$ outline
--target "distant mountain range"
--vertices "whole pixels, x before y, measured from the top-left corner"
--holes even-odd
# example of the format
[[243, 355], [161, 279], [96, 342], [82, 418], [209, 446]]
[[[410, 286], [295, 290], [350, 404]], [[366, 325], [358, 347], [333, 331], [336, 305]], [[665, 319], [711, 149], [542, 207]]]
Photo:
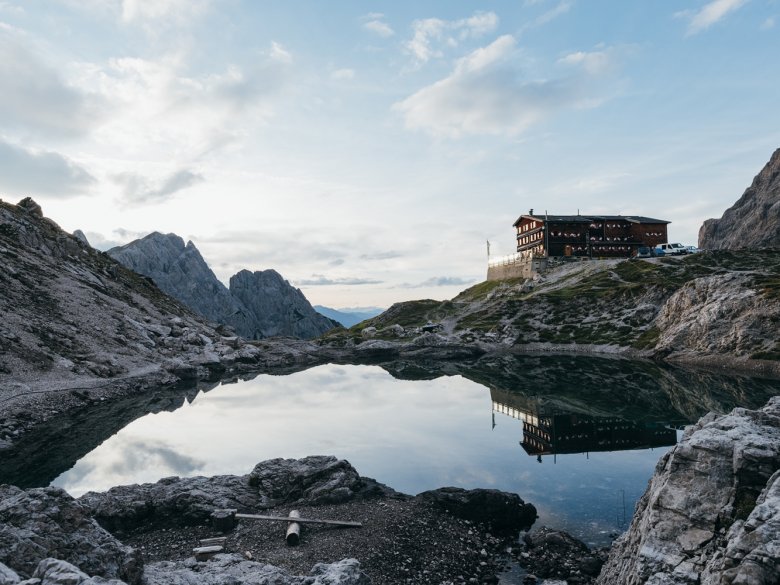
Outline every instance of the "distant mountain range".
[[107, 254], [128, 268], [153, 280], [161, 290], [175, 298], [194, 311], [215, 322], [233, 327], [237, 334], [248, 339], [259, 339], [276, 336], [289, 336], [307, 339], [317, 337], [338, 325], [315, 310], [300, 290], [293, 287], [275, 270], [255, 271], [243, 270], [231, 277], [228, 289], [216, 277], [192, 242], [185, 243], [179, 235], [154, 233], [125, 245], [108, 250]]
[[320, 314], [333, 320], [348, 328], [367, 319], [374, 317], [382, 313], [384, 309], [376, 307], [362, 307], [335, 309], [319, 305], [314, 305], [314, 309]]

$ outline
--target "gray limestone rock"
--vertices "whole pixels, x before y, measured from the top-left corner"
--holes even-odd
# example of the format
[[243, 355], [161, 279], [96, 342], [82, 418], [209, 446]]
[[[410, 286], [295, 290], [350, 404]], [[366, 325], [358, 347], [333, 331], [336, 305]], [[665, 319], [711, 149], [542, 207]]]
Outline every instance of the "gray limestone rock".
[[344, 502], [357, 497], [372, 497], [382, 495], [396, 495], [393, 490], [368, 478], [362, 478], [347, 460], [339, 460], [332, 456], [311, 456], [301, 459], [273, 459], [258, 464], [249, 475], [249, 483], [258, 489], [261, 500], [260, 507], [268, 508], [285, 503], [304, 502], [311, 505], [334, 504]]
[[307, 339], [317, 337], [336, 326], [335, 322], [316, 312], [300, 290], [292, 287], [277, 271], [269, 270], [251, 272], [247, 270], [240, 271], [230, 279], [230, 292], [236, 300], [246, 307], [253, 320], [242, 321], [237, 318], [233, 323], [238, 333], [250, 338], [257, 338], [277, 336], [289, 336]]
[[660, 460], [646, 492], [640, 500], [630, 529], [615, 542], [597, 583], [603, 585], [646, 584], [665, 585], [730, 585], [745, 584], [768, 585], [780, 582], [780, 397], [775, 397], [761, 410], [734, 409], [729, 415], [709, 414], [687, 429], [681, 442]]
[[17, 573], [8, 567], [4, 564], [0, 562], [0, 585], [15, 585], [19, 583], [20, 579]]
[[334, 457], [316, 456], [302, 459], [275, 459], [258, 463], [249, 475], [237, 476], [189, 477], [185, 478], [173, 477], [165, 478], [153, 484], [118, 486], [102, 493], [88, 492], [77, 500], [103, 527], [117, 535], [143, 527], [205, 524], [215, 509], [237, 509], [243, 512], [250, 512], [278, 504], [298, 501], [313, 505], [342, 502], [355, 498], [368, 498], [381, 495], [397, 495], [393, 490], [369, 478], [362, 478], [348, 462]]
[[135, 550], [123, 545], [96, 523], [86, 509], [61, 489], [52, 487], [22, 490], [13, 486], [0, 486], [0, 561], [15, 571], [22, 577], [40, 577], [34, 574], [41, 561], [52, 557], [72, 563], [87, 573], [107, 578], [120, 578], [134, 585], [141, 582], [142, 560]]
[[107, 252], [110, 256], [131, 270], [153, 279], [162, 291], [177, 299], [194, 311], [215, 322], [229, 324], [235, 314], [245, 310], [231, 295], [227, 289], [216, 277], [191, 241], [185, 245], [183, 239], [175, 234], [163, 234], [156, 232], [126, 245], [112, 249]]
[[90, 243], [89, 243], [88, 239], [82, 230], [78, 229], [74, 231], [72, 235], [77, 239], [87, 246], [91, 247]]
[[279, 568], [258, 562], [246, 560], [242, 556], [234, 554], [218, 554], [207, 562], [197, 562], [192, 559], [174, 562], [169, 561], [150, 564], [145, 570], [145, 580], [147, 585], [223, 585], [227, 583], [234, 585], [370, 585], [370, 579], [360, 571], [359, 564], [355, 559], [346, 559], [330, 564], [318, 563], [312, 570], [309, 576], [294, 576]]
[[741, 198], [718, 219], [707, 219], [699, 230], [699, 248], [706, 249], [775, 248], [780, 248], [780, 148], [773, 153], [770, 160], [745, 191]]
[[153, 280], [163, 291], [210, 320], [231, 327], [241, 336], [252, 340], [275, 336], [288, 336], [302, 338], [314, 338], [335, 327], [336, 323], [316, 312], [300, 290], [294, 288], [274, 270], [254, 272], [243, 270], [230, 279], [230, 289], [226, 288], [216, 277], [191, 241], [186, 244], [180, 236], [155, 232], [141, 239], [107, 251], [110, 256], [128, 268]]

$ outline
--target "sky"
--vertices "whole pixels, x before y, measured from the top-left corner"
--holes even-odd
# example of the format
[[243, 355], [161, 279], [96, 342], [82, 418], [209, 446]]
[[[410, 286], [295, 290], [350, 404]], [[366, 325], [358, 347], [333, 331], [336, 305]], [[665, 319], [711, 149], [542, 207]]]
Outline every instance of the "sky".
[[263, 0], [0, 0], [0, 198], [11, 203], [31, 195], [65, 231], [82, 230], [97, 249], [124, 244], [157, 230], [191, 239], [223, 283], [241, 269], [276, 269], [314, 303], [337, 308], [379, 306], [420, 298], [446, 299], [486, 277], [488, 240], [493, 257], [515, 252], [514, 221], [525, 212], [644, 215], [669, 220], [669, 240], [695, 245], [700, 224], [734, 204], [780, 143], [777, 106], [780, 89], [780, 0], [683, 0], [675, 2], [626, 2], [622, 0], [345, 1]]

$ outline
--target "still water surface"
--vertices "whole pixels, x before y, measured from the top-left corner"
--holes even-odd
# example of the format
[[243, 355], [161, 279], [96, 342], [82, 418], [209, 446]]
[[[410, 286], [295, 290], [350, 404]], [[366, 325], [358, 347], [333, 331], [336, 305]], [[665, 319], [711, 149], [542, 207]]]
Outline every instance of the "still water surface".
[[489, 487], [516, 493], [539, 508], [540, 523], [569, 530], [594, 545], [608, 542], [610, 534], [625, 528], [658, 460], [679, 437], [679, 428], [710, 408], [727, 410], [740, 401], [759, 403], [777, 390], [776, 383], [734, 379], [610, 360], [576, 358], [542, 359], [461, 368], [453, 373], [403, 364], [394, 367], [326, 365], [286, 376], [261, 375], [252, 380], [223, 385], [197, 395], [178, 410], [142, 416], [100, 444], [52, 482], [77, 496], [89, 490], [104, 490], [119, 484], [150, 482], [172, 475], [246, 474], [258, 462], [275, 457], [298, 458], [314, 454], [331, 454], [348, 460], [362, 473], [410, 495], [442, 486]]

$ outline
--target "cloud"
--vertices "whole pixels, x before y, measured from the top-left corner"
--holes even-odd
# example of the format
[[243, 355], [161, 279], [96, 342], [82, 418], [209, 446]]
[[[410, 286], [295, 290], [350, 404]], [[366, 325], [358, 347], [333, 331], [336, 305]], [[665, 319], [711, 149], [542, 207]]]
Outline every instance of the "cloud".
[[395, 31], [386, 23], [378, 19], [374, 19], [364, 23], [363, 28], [383, 38], [388, 38], [394, 35]]
[[398, 286], [401, 288], [417, 288], [432, 287], [455, 286], [465, 286], [476, 282], [476, 279], [472, 278], [450, 277], [443, 276], [441, 277], [433, 277], [417, 284], [410, 284], [406, 283]]
[[556, 79], [525, 79], [516, 59], [516, 42], [512, 35], [503, 35], [486, 47], [480, 48], [457, 61], [454, 70], [449, 76], [426, 87], [393, 106], [394, 110], [402, 114], [408, 129], [425, 131], [433, 135], [456, 138], [463, 134], [507, 135], [514, 136], [556, 112], [564, 109], [593, 107], [603, 101], [597, 83], [611, 67], [612, 58], [608, 49], [595, 53], [577, 53], [564, 58], [563, 64], [576, 66], [567, 76]]
[[129, 23], [136, 22], [161, 21], [186, 21], [196, 14], [201, 14], [210, 3], [205, 0], [121, 0], [121, 16], [122, 20]]
[[775, 27], [776, 22], [774, 17], [768, 17], [760, 26], [761, 30], [769, 30]]
[[101, 118], [101, 102], [95, 95], [80, 90], [67, 84], [53, 67], [45, 63], [16, 38], [18, 33], [9, 27], [0, 27], [0, 78], [2, 85], [0, 92], [0, 129], [45, 137], [76, 137], [86, 134]]
[[272, 43], [266, 51], [253, 57], [248, 65], [227, 64], [219, 71], [196, 75], [183, 73], [188, 65], [180, 54], [172, 53], [153, 60], [130, 57], [112, 59], [104, 66], [86, 66], [79, 77], [83, 87], [99, 87], [104, 100], [112, 105], [112, 114], [94, 135], [100, 142], [111, 146], [116, 157], [166, 157], [175, 151], [179, 160], [196, 160], [248, 136], [254, 124], [266, 124], [275, 113], [275, 107], [291, 85], [292, 55], [278, 43]]
[[742, 7], [749, 0], [713, 0], [705, 5], [698, 11], [691, 13], [677, 13], [677, 16], [688, 16], [690, 20], [687, 32], [687, 36], [694, 35], [707, 29], [717, 22], [721, 20], [730, 13], [735, 11]]
[[96, 182], [93, 176], [81, 166], [56, 152], [29, 150], [0, 140], [0, 184], [6, 191], [13, 191], [20, 195], [37, 194], [64, 197], [83, 194]]
[[296, 286], [320, 286], [343, 285], [361, 285], [380, 284], [384, 281], [367, 278], [350, 277], [328, 278], [323, 275], [314, 274], [311, 279], [306, 279], [295, 281]]
[[498, 16], [492, 12], [476, 12], [472, 17], [451, 21], [434, 18], [416, 20], [412, 23], [413, 37], [403, 45], [414, 58], [417, 65], [421, 65], [433, 58], [442, 57], [443, 53], [442, 47], [455, 47], [465, 38], [477, 38], [495, 30], [498, 24]]
[[385, 252], [376, 253], [368, 254], [362, 254], [359, 259], [366, 260], [380, 260], [393, 259], [403, 257], [402, 253], [395, 251], [389, 251]]
[[339, 69], [332, 72], [330, 76], [332, 80], [352, 80], [355, 76], [355, 71], [351, 69], [343, 68], [345, 69]]
[[145, 203], [161, 203], [169, 199], [178, 192], [205, 181], [203, 176], [188, 169], [181, 169], [160, 180], [156, 185], [148, 178], [136, 173], [127, 172], [118, 174], [113, 177], [115, 181], [123, 187], [123, 203], [134, 205]]
[[523, 28], [525, 30], [527, 29], [540, 27], [569, 12], [573, 4], [572, 0], [566, 0], [559, 3], [553, 8], [545, 12], [538, 16]]

